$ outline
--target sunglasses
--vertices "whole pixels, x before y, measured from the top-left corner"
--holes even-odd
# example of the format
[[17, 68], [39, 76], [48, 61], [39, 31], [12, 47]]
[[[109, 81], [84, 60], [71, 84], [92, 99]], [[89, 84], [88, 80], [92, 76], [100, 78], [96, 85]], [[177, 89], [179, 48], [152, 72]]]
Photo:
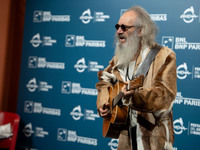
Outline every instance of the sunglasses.
[[115, 27], [117, 31], [121, 26], [122, 31], [124, 31], [124, 32], [133, 27], [135, 27], [135, 25], [131, 26], [129, 26], [122, 24], [123, 25], [116, 24]]

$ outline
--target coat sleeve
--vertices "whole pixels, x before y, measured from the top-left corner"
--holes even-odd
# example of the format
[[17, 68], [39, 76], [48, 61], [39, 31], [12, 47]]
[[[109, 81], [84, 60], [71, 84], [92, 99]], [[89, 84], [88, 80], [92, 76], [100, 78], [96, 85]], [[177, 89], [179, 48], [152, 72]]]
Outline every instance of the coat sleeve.
[[[165, 111], [170, 111], [173, 104], [173, 101], [175, 98], [177, 90], [176, 79], [176, 57], [174, 52], [172, 52], [166, 57], [157, 58], [160, 60], [156, 62], [155, 63], [153, 67], [154, 69], [159, 66], [158, 71], [151, 77], [153, 77], [152, 81], [152, 86], [148, 88], [142, 87], [136, 90], [135, 91], [131, 99], [130, 108], [141, 111], [146, 112], [151, 112], [155, 114], [155, 115], [159, 115], [165, 113], [167, 112]], [[160, 63], [162, 65], [156, 65]]]
[[[99, 71], [98, 73], [98, 77], [99, 81], [96, 85], [96, 88], [98, 92], [96, 104], [97, 105], [97, 109], [100, 109], [98, 108], [103, 107], [104, 104], [108, 102], [109, 98], [109, 92], [108, 88], [112, 85], [110, 82], [106, 82], [101, 78], [102, 76], [103, 71]], [[109, 65], [103, 70], [109, 73], [111, 73], [112, 69], [112, 68], [114, 65], [114, 57], [109, 63]]]

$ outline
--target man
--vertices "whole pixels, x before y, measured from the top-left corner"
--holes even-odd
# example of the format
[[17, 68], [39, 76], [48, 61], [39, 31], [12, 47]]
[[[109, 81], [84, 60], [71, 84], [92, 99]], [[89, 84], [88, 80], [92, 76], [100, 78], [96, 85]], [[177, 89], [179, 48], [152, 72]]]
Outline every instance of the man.
[[[121, 131], [119, 138], [118, 150], [129, 150], [133, 149], [142, 150], [172, 150], [174, 138], [173, 131], [173, 119], [172, 110], [173, 102], [175, 98], [177, 90], [176, 83], [176, 57], [174, 52], [170, 49], [166, 47], [162, 47], [151, 64], [147, 74], [144, 79], [142, 87], [132, 90], [127, 90], [126, 84], [121, 90], [124, 95], [122, 99], [123, 104], [129, 106], [129, 120], [127, 124], [128, 128]], [[115, 55], [105, 70], [98, 73], [100, 82], [95, 85], [98, 91], [97, 106], [98, 111], [101, 117], [105, 118], [110, 116], [109, 93], [109, 87], [114, 85], [117, 82], [121, 82], [128, 83], [136, 73], [145, 59], [148, 53], [152, 50], [151, 48], [156, 45], [155, 38], [157, 29], [154, 23], [150, 18], [147, 12], [142, 8], [138, 6], [131, 8], [122, 15], [116, 27], [116, 44]]]

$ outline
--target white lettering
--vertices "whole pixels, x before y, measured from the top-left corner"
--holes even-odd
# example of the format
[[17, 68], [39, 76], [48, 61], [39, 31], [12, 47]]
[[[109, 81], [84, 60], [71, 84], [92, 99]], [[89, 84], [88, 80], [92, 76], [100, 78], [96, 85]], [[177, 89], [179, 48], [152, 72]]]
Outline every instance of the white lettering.
[[196, 43], [198, 44], [188, 44], [188, 49], [191, 50], [200, 50], [200, 43]]
[[78, 137], [78, 138], [77, 142], [80, 143], [91, 145], [97, 146], [97, 141], [98, 140], [84, 137]]
[[186, 38], [184, 37], [176, 37], [176, 39], [175, 39], [177, 43], [187, 43]]
[[51, 62], [47, 62], [47, 68], [60, 69], [65, 69], [65, 64], [63, 63]]
[[42, 110], [43, 114], [54, 115], [60, 116], [61, 114], [61, 110], [59, 109], [47, 108], [43, 108], [43, 112]]
[[187, 48], [187, 44], [175, 44], [175, 49], [186, 49]]

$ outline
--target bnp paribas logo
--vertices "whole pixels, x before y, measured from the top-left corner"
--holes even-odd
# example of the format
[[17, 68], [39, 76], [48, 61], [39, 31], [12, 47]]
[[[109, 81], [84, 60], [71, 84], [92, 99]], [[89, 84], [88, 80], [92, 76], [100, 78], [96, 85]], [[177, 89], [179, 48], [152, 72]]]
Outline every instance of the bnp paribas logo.
[[70, 15], [65, 15], [61, 14], [57, 15], [52, 14], [52, 13], [53, 12], [49, 11], [35, 10], [33, 13], [33, 21], [34, 23], [49, 22], [70, 22]]
[[174, 43], [174, 37], [172, 36], [163, 36], [162, 39], [162, 45], [167, 47], [173, 49]]
[[182, 19], [184, 19], [182, 20], [186, 23], [192, 23], [195, 19], [199, 17], [199, 15], [198, 17], [195, 13], [195, 11], [192, 5], [191, 7], [186, 9], [180, 17]]

